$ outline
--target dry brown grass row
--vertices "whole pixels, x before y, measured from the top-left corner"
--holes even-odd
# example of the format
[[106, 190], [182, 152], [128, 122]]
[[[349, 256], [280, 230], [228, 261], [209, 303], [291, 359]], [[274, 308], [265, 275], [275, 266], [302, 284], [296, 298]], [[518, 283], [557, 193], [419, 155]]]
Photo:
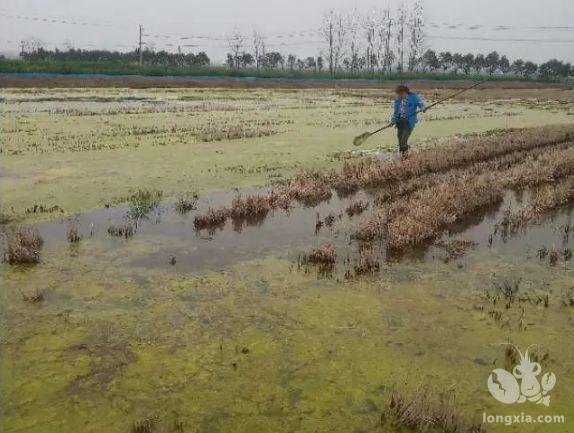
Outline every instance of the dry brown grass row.
[[504, 213], [504, 217], [497, 225], [497, 232], [504, 237], [516, 233], [538, 218], [546, 212], [559, 208], [573, 201], [574, 199], [574, 176], [570, 176], [558, 182], [546, 184], [534, 191], [529, 200], [528, 204], [514, 211], [509, 209]]
[[566, 126], [557, 126], [516, 130], [501, 132], [493, 132], [483, 137], [470, 137], [448, 146], [430, 149], [416, 153], [406, 160], [396, 160], [389, 162], [376, 159], [363, 159], [358, 161], [346, 162], [340, 171], [334, 171], [324, 180], [340, 193], [352, 193], [361, 188], [379, 188], [408, 179], [420, 177], [430, 173], [436, 173], [463, 167], [501, 157], [509, 154], [552, 146], [572, 141], [574, 137], [574, 127]]
[[491, 175], [478, 177], [466, 176], [460, 178], [446, 179], [435, 187], [422, 190], [412, 199], [400, 200], [394, 203], [377, 218], [382, 218], [384, 222], [384, 232], [388, 248], [395, 250], [419, 244], [437, 235], [447, 226], [476, 211], [501, 201], [503, 196], [503, 189]]
[[319, 174], [315, 173], [303, 173], [292, 179], [287, 186], [270, 190], [264, 194], [237, 196], [229, 207], [222, 207], [216, 210], [211, 208], [205, 213], [195, 217], [195, 226], [199, 229], [216, 227], [224, 224], [229, 217], [236, 223], [264, 220], [271, 210], [291, 208], [294, 202], [298, 202], [306, 206], [313, 206], [318, 204], [322, 201], [327, 200], [332, 196], [332, 191]]
[[[382, 188], [373, 191], [375, 195], [375, 203], [380, 206], [397, 198], [407, 196], [421, 189], [431, 187], [441, 182], [445, 175], [451, 176], [462, 175], [472, 175], [477, 176], [482, 174], [504, 172], [514, 166], [518, 167], [511, 173], [506, 175], [510, 184], [515, 185], [530, 177], [532, 183], [535, 178], [530, 172], [527, 176], [523, 176], [525, 170], [532, 171], [539, 170], [538, 161], [542, 155], [546, 159], [562, 160], [565, 156], [564, 151], [569, 149], [569, 143], [561, 143], [549, 149], [545, 147], [531, 149], [511, 153], [464, 167], [446, 171], [429, 173], [424, 175], [391, 183]], [[540, 172], [538, 178], [539, 182], [548, 181], [554, 176], [559, 174], [559, 166], [554, 172]], [[570, 168], [569, 162], [564, 159], [564, 165]], [[520, 163], [525, 165], [516, 165]]]
[[207, 213], [196, 217], [196, 228], [210, 228], [220, 226], [230, 217], [236, 223], [254, 218], [261, 222], [273, 208], [290, 208], [295, 202], [308, 206], [313, 206], [331, 197], [333, 188], [342, 194], [352, 193], [361, 188], [377, 191], [377, 205], [384, 205], [353, 234], [356, 239], [367, 241], [384, 236], [390, 249], [399, 249], [419, 244], [437, 235], [450, 224], [500, 200], [506, 188], [529, 187], [552, 182], [574, 174], [574, 126], [556, 126], [490, 133], [484, 136], [474, 136], [456, 140], [454, 144], [422, 151], [413, 155], [407, 160], [384, 161], [376, 159], [365, 159], [346, 163], [341, 170], [323, 174], [319, 172], [307, 172], [297, 175], [284, 186], [265, 194], [236, 198], [230, 206], [215, 210], [210, 208]]
[[20, 226], [8, 230], [5, 234], [5, 248], [3, 260], [11, 265], [20, 264], [36, 264], [40, 262], [40, 251], [44, 242], [37, 228]]
[[[419, 244], [438, 235], [449, 225], [477, 211], [501, 200], [505, 189], [552, 183], [567, 176], [574, 174], [574, 146], [563, 149], [555, 149], [542, 155], [530, 156], [520, 163], [497, 171], [490, 171], [477, 175], [472, 169], [436, 176], [434, 184], [430, 184], [409, 195], [391, 202], [376, 213], [358, 229], [354, 236], [359, 240], [368, 241], [380, 237], [385, 238], [388, 248], [398, 250]], [[547, 201], [563, 204], [572, 198], [565, 189], [559, 201], [556, 195]]]

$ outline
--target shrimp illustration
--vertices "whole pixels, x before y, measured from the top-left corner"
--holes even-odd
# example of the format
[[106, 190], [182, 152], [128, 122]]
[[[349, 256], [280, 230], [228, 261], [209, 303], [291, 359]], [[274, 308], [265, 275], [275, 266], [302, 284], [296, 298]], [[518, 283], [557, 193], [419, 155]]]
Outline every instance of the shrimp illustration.
[[519, 364], [514, 367], [511, 373], [503, 369], [494, 369], [490, 375], [487, 382], [488, 388], [492, 396], [499, 401], [505, 404], [523, 403], [527, 401], [548, 406], [550, 403], [550, 397], [548, 394], [554, 387], [556, 383], [556, 377], [554, 373], [550, 372], [545, 373], [539, 382], [538, 377], [543, 370], [540, 364], [531, 360], [529, 354], [530, 345], [523, 355], [513, 344], [512, 347], [519, 353]]

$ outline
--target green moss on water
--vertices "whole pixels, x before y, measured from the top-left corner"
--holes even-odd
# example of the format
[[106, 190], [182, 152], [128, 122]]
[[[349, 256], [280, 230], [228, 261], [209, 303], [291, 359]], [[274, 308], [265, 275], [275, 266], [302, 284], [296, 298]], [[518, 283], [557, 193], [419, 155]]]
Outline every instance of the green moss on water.
[[[355, 150], [352, 143], [354, 137], [387, 122], [390, 116], [392, 94], [387, 90], [302, 90], [164, 89], [137, 90], [123, 89], [14, 89], [6, 92], [3, 117], [2, 169], [7, 181], [2, 183], [3, 213], [27, 222], [57, 218], [61, 213], [31, 212], [35, 205], [50, 209], [56, 205], [68, 214], [91, 209], [126, 198], [139, 189], [158, 190], [167, 198], [192, 190], [202, 193], [267, 183], [288, 177], [302, 169], [311, 168], [327, 169], [342, 164], [332, 155]], [[570, 103], [555, 104], [555, 113], [543, 106], [527, 103], [533, 98], [571, 98], [571, 92], [542, 90], [517, 91], [514, 99], [485, 100], [481, 98], [506, 98], [507, 94], [496, 88], [474, 93], [475, 100], [457, 101], [440, 106], [427, 114], [428, 121], [421, 123], [413, 136], [413, 143], [460, 133], [479, 132], [497, 128], [533, 126], [554, 123], [572, 123], [573, 119], [566, 113]], [[201, 137], [222, 131], [249, 130], [273, 133], [267, 136], [237, 139], [222, 137], [219, 141], [203, 142]], [[396, 136], [391, 130], [368, 141], [362, 148], [396, 150]], [[428, 100], [437, 100], [436, 92], [428, 90], [423, 93]]]
[[[483, 413], [510, 414], [518, 409], [498, 404], [488, 393], [485, 380], [495, 366], [504, 367], [504, 342], [509, 339], [522, 348], [539, 343], [550, 353], [543, 369], [556, 373], [559, 382], [552, 394], [551, 412], [572, 417], [574, 379], [568, 374], [572, 348], [563, 342], [574, 326], [572, 309], [559, 303], [561, 292], [571, 286], [571, 270], [557, 271], [537, 262], [502, 261], [486, 253], [471, 255], [462, 270], [450, 264], [410, 262], [384, 267], [379, 278], [351, 281], [320, 279], [292, 270], [290, 262], [272, 257], [236, 265], [226, 271], [192, 275], [128, 266], [108, 267], [112, 252], [78, 256], [73, 263], [65, 261], [67, 252], [54, 249], [47, 263], [23, 274], [4, 266], [3, 356], [2, 360], [4, 427], [7, 431], [50, 433], [60, 431], [97, 432], [127, 432], [137, 420], [153, 419], [159, 431], [168, 431], [174, 424], [183, 423], [187, 432], [375, 431], [392, 387], [408, 391], [424, 385], [441, 392], [453, 392], [469, 420]], [[482, 295], [496, 281], [514, 276], [519, 271], [523, 277], [525, 291], [552, 287], [550, 307], [526, 303], [501, 310], [512, 322], [505, 328], [491, 318]], [[22, 301], [15, 288], [31, 290], [41, 283], [51, 286], [42, 305], [30, 305]], [[528, 404], [518, 408], [531, 414], [548, 413], [544, 407]], [[545, 431], [562, 433], [564, 426], [548, 425]], [[505, 431], [503, 426], [489, 426], [487, 431]], [[517, 319], [522, 316], [527, 326], [519, 329]], [[520, 432], [537, 431], [529, 426], [520, 426]]]

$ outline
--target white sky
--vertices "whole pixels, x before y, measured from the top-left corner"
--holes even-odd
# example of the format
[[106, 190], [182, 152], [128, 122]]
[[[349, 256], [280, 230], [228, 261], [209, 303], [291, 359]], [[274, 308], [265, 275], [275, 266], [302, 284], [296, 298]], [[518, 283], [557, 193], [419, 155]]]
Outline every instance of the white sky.
[[[183, 52], [205, 50], [214, 62], [222, 62], [228, 49], [226, 41], [193, 39], [184, 41], [179, 37], [203, 35], [218, 38], [227, 38], [236, 30], [249, 35], [254, 29], [270, 35], [318, 31], [324, 11], [330, 8], [343, 12], [349, 12], [354, 8], [363, 13], [368, 13], [378, 7], [396, 6], [400, 0], [372, 1], [368, 0], [169, 0], [18, 0], [0, 5], [0, 51], [17, 54], [20, 40], [35, 37], [44, 42], [47, 48], [62, 47], [67, 40], [78, 48], [101, 48], [128, 50], [136, 47], [139, 22], [143, 25], [147, 34], [172, 36], [168, 38], [145, 38], [147, 42], [155, 41], [157, 49], [176, 50], [178, 45], [195, 44], [201, 46], [192, 48], [182, 47]], [[496, 50], [510, 57], [541, 61], [554, 57], [574, 62], [574, 0], [425, 0], [426, 21], [450, 24], [463, 24], [468, 27], [451, 29], [444, 25], [439, 28], [427, 28], [429, 36], [476, 38], [529, 39], [529, 41], [458, 40], [429, 38], [426, 45], [438, 51], [447, 50], [478, 53]], [[267, 41], [269, 50], [278, 50], [285, 54], [292, 52], [300, 56], [317, 55], [324, 48], [319, 35], [306, 35], [281, 39], [271, 36]], [[40, 19], [71, 20], [101, 25], [78, 25], [44, 22]], [[569, 26], [569, 29], [547, 31], [532, 29], [540, 26]], [[531, 41], [531, 39], [557, 40], [561, 42], [544, 43]], [[492, 30], [497, 26], [510, 26], [510, 30]], [[482, 29], [468, 30], [469, 25], [482, 25]], [[15, 15], [23, 17], [36, 17], [41, 20], [19, 19]], [[288, 46], [271, 46], [282, 42], [293, 44]]]

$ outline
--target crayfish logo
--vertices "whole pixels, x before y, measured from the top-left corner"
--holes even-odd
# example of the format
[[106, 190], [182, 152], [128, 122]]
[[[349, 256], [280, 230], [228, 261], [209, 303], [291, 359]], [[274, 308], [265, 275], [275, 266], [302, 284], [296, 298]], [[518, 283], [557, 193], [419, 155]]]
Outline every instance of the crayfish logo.
[[487, 383], [489, 391], [493, 397], [501, 403], [508, 404], [523, 403], [527, 401], [548, 406], [550, 405], [550, 392], [554, 387], [556, 383], [556, 377], [554, 373], [550, 372], [546, 372], [539, 380], [538, 377], [542, 372], [542, 368], [540, 364], [531, 360], [529, 355], [528, 348], [523, 355], [516, 347], [512, 346], [519, 353], [519, 363], [509, 372], [503, 369], [496, 369], [489, 375]]

